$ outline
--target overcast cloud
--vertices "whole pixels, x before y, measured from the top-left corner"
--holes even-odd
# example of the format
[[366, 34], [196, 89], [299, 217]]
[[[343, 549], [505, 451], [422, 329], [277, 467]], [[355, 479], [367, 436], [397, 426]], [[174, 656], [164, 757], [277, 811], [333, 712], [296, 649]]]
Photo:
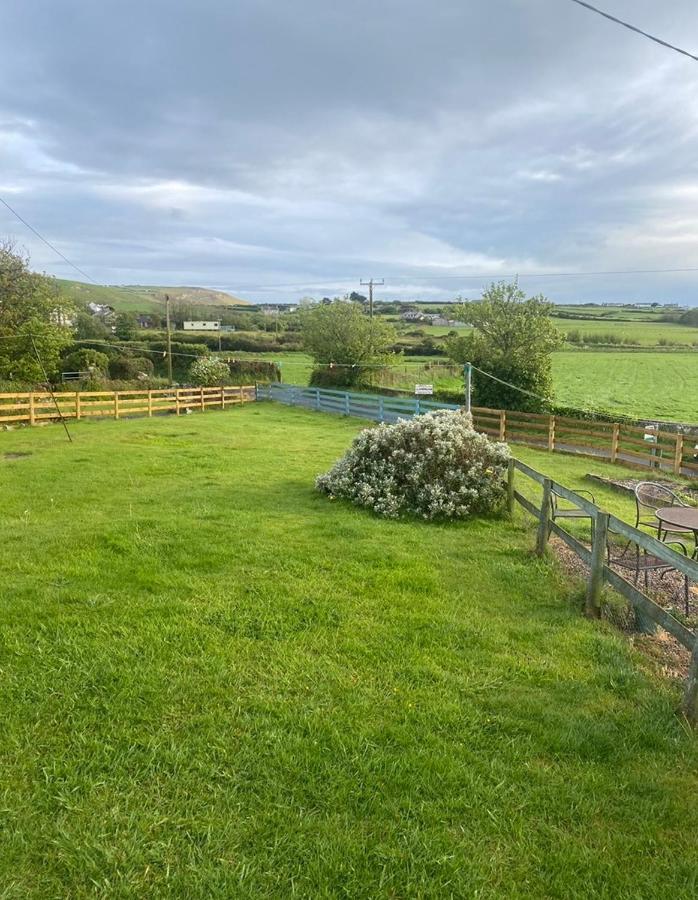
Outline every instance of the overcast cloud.
[[[479, 293], [486, 278], [444, 278], [455, 273], [518, 275], [524, 287], [559, 300], [698, 300], [698, 273], [561, 278], [536, 277], [536, 273], [698, 267], [698, 64], [614, 25], [566, 0], [360, 0], [336, 5], [322, 0], [119, 0], [9, 0], [0, 14], [0, 194], [94, 279], [108, 283], [195, 284], [224, 288], [249, 298], [281, 301], [353, 290], [359, 277], [386, 277], [381, 296], [438, 299]], [[608, 11], [698, 53], [698, 10], [694, 0], [604, 0]], [[0, 207], [0, 235], [14, 235], [27, 247], [35, 266], [65, 278], [77, 275]]]

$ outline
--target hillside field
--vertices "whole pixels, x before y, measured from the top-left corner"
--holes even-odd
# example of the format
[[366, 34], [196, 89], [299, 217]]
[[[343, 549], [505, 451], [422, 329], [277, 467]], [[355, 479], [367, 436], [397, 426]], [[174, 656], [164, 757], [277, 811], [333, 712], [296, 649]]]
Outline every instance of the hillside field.
[[[531, 558], [531, 521], [495, 519], [448, 525], [385, 521], [315, 493], [312, 480], [341, 454], [362, 423], [268, 404], [187, 417], [75, 423], [71, 445], [57, 426], [0, 434], [2, 628], [0, 883], [5, 897], [428, 897], [695, 897], [698, 746], [675, 714], [679, 686], [658, 676], [612, 627], [580, 616], [580, 586], [562, 577], [555, 564]], [[589, 463], [527, 451], [523, 458], [575, 483]]]
[[163, 311], [165, 302], [164, 295], [169, 293], [171, 301], [206, 306], [246, 306], [248, 302], [225, 292], [205, 288], [189, 287], [125, 286], [104, 286], [62, 279], [56, 279], [60, 292], [64, 295], [82, 305], [91, 302], [112, 306], [117, 312], [134, 312], [143, 313]]

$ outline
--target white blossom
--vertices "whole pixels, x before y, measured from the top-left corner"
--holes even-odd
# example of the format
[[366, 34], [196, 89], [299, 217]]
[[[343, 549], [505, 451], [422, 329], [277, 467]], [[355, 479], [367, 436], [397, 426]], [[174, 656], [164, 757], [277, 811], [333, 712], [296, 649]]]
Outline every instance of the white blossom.
[[396, 518], [408, 514], [427, 519], [450, 519], [465, 518], [472, 514], [492, 511], [501, 505], [505, 494], [506, 467], [510, 454], [506, 444], [492, 441], [473, 430], [471, 417], [460, 411], [439, 410], [416, 418], [400, 420], [392, 425], [383, 424], [364, 430], [357, 436], [348, 452], [325, 474], [317, 478], [316, 487], [331, 497], [348, 499], [385, 517]]

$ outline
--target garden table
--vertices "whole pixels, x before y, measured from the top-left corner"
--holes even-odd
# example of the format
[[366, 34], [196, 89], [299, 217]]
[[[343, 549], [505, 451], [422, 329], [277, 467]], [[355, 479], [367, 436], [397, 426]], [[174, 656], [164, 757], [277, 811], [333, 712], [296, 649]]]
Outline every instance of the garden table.
[[667, 530], [676, 532], [676, 529], [688, 530], [693, 532], [696, 548], [698, 548], [698, 508], [677, 506], [661, 508], [656, 510], [655, 514], [659, 521], [661, 526], [665, 526]]

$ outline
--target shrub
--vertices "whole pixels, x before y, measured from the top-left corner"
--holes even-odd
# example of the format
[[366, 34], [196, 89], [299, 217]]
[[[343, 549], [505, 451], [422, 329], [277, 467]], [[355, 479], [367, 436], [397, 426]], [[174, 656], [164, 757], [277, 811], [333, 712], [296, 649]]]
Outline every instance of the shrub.
[[358, 435], [349, 451], [325, 474], [317, 478], [316, 487], [333, 498], [344, 498], [386, 517], [395, 518], [408, 514], [428, 519], [463, 519], [475, 513], [492, 512], [499, 508], [505, 495], [506, 469], [510, 453], [506, 444], [492, 442], [485, 436], [474, 431], [471, 417], [464, 412], [440, 410], [412, 419], [366, 429]]
[[230, 374], [229, 365], [224, 360], [215, 357], [207, 356], [196, 360], [192, 363], [189, 369], [189, 379], [192, 384], [200, 386], [217, 386], [228, 382]]
[[108, 365], [110, 378], [119, 380], [130, 381], [139, 379], [148, 378], [153, 375], [154, 369], [153, 362], [148, 358], [123, 355], [114, 358], [110, 360]]
[[229, 364], [229, 370], [230, 380], [235, 384], [249, 384], [257, 381], [272, 382], [279, 382], [281, 378], [280, 368], [276, 363], [260, 360], [232, 360]]
[[60, 366], [61, 372], [93, 372], [96, 377], [103, 376], [106, 374], [109, 363], [109, 358], [106, 354], [93, 349], [80, 349], [69, 354], [62, 359]]

